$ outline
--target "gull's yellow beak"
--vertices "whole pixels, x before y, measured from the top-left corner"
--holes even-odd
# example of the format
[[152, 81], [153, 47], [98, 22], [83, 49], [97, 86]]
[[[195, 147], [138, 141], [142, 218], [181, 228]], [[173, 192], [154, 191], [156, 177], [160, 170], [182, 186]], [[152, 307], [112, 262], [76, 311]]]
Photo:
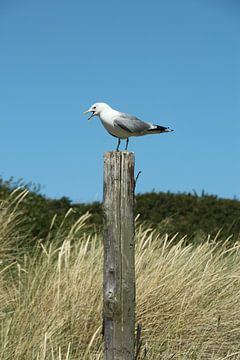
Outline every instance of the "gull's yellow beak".
[[83, 114], [91, 113], [92, 111], [92, 113], [88, 119], [89, 121], [94, 115], [94, 110], [92, 110], [91, 108], [83, 112]]

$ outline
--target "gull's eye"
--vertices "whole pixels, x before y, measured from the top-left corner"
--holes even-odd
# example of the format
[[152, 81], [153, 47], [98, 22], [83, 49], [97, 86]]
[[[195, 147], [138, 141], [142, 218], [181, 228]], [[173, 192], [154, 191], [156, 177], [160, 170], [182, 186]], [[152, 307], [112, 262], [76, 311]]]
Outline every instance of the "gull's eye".
[[96, 109], [96, 106], [94, 106], [93, 109]]

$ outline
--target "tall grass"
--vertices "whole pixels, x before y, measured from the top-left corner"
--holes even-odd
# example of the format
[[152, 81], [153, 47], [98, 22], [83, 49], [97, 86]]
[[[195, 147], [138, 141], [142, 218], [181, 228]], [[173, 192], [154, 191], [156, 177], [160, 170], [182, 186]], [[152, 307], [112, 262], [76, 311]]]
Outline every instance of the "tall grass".
[[[34, 249], [30, 253], [19, 251], [18, 239], [23, 244], [23, 236], [19, 229], [21, 225], [21, 214], [17, 213], [16, 204], [27, 194], [15, 192], [9, 200], [0, 204], [0, 245], [1, 249], [0, 268], [0, 360], [74, 360], [78, 359], [89, 360], [102, 359], [101, 311], [102, 307], [102, 260], [103, 252], [101, 235], [85, 232], [88, 214], [80, 218], [67, 234], [62, 225], [58, 233], [52, 236], [50, 227], [48, 241], [43, 243], [39, 238]], [[227, 241], [220, 245], [209, 239], [200, 245], [185, 245], [185, 240], [180, 238], [176, 246], [176, 239], [161, 235], [152, 229], [139, 225], [136, 234], [137, 313], [137, 321], [142, 324], [142, 358], [153, 360], [170, 359], [240, 359], [240, 245], [229, 248]]]

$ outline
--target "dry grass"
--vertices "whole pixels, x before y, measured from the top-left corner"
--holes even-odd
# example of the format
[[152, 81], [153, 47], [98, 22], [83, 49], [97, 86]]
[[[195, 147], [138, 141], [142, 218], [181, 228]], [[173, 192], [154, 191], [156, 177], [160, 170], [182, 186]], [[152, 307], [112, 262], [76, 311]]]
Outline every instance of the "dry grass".
[[[18, 238], [19, 217], [16, 210], [17, 203], [25, 194], [15, 193], [9, 201], [1, 204], [0, 221], [1, 226], [0, 235], [1, 254], [0, 275], [0, 360], [36, 360], [93, 360], [102, 359], [101, 319], [102, 295], [102, 245], [101, 236], [84, 234], [84, 229], [88, 214], [78, 220], [69, 233], [64, 235], [59, 230], [58, 239], [49, 238], [49, 243], [44, 245], [39, 242], [33, 254], [13, 256]], [[178, 241], [178, 245], [170, 244], [176, 241], [165, 236], [159, 236], [155, 231], [139, 226], [136, 235], [137, 305], [137, 318], [143, 329], [143, 343], [147, 350], [146, 360], [187, 359], [240, 359], [240, 313], [239, 309], [240, 287], [240, 248], [237, 243], [231, 250], [226, 244], [218, 245], [209, 239], [203, 245], [193, 246], [184, 246], [184, 239]], [[64, 237], [62, 244], [59, 248], [59, 237]]]

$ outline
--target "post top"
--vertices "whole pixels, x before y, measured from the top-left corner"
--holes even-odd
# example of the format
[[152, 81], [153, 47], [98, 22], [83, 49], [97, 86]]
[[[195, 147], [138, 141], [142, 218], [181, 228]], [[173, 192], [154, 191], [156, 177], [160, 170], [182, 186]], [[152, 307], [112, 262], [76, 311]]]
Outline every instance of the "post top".
[[105, 152], [104, 155], [104, 161], [108, 161], [125, 162], [125, 161], [129, 162], [134, 162], [135, 160], [135, 155], [133, 152], [125, 151], [111, 151], [109, 152]]
[[134, 152], [126, 151], [127, 150], [122, 151], [118, 151], [114, 150], [115, 151], [108, 151], [103, 154], [105, 155], [110, 154], [115, 155], [126, 154], [130, 155], [130, 154], [134, 155]]

